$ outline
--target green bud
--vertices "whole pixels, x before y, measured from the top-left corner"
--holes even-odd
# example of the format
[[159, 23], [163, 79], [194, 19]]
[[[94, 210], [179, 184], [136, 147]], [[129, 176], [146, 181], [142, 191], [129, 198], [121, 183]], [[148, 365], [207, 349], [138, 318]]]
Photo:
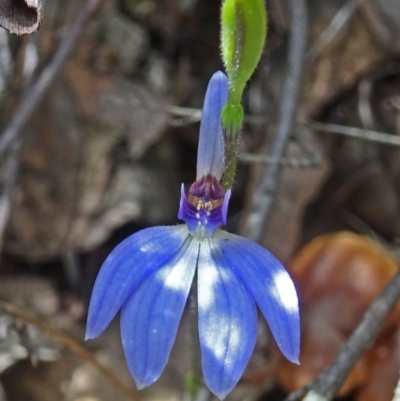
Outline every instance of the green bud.
[[221, 44], [222, 56], [230, 83], [228, 103], [239, 105], [247, 81], [253, 73], [261, 57], [265, 41], [267, 25], [267, 21], [264, 0], [224, 0], [221, 15]]
[[224, 0], [221, 13], [221, 46], [222, 56], [229, 81], [228, 101], [222, 112], [221, 120], [225, 135], [226, 164], [222, 182], [224, 189], [232, 188], [235, 178], [240, 131], [243, 122], [244, 116], [241, 100], [245, 86], [258, 64], [261, 57], [266, 36], [267, 20], [264, 0]]
[[232, 104], [228, 102], [222, 111], [221, 120], [223, 126], [227, 132], [232, 133], [239, 133], [244, 117], [244, 112], [242, 106], [239, 104]]

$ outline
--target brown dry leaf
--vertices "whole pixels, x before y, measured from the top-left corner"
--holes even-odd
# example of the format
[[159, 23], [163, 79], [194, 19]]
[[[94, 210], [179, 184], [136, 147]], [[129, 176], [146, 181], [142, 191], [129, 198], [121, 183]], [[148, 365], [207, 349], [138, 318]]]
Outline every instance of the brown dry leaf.
[[400, 30], [399, 26], [400, 16], [400, 8], [397, 0], [369, 0], [363, 2], [363, 12], [367, 19], [370, 27], [374, 33], [375, 37], [379, 40], [379, 44], [385, 47], [388, 52], [398, 52], [400, 49]]
[[[305, 169], [283, 168], [273, 208], [267, 229], [261, 241], [263, 245], [276, 255], [280, 260], [285, 261], [291, 257], [298, 244], [301, 233], [303, 216], [305, 210], [312, 201], [319, 193], [320, 189], [329, 173], [330, 169], [328, 162], [324, 162], [319, 166], [312, 169]], [[304, 152], [296, 143], [290, 143], [285, 157], [290, 158], [305, 158]], [[313, 134], [309, 133], [305, 136], [314, 148], [318, 148], [318, 142]], [[253, 182], [254, 186], [258, 180], [259, 172], [254, 170]], [[252, 201], [253, 192], [250, 188], [247, 193], [248, 203]], [[246, 222], [247, 214], [245, 209], [241, 222]]]
[[167, 127], [170, 118], [164, 106], [169, 103], [167, 99], [158, 93], [154, 93], [148, 88], [142, 84], [132, 82], [116, 76], [95, 74], [83, 64], [75, 63], [70, 63], [66, 71], [66, 77], [81, 110], [82, 110], [86, 118], [94, 120], [109, 127], [120, 136], [126, 136], [133, 158], [140, 158], [149, 147], [158, 140]]
[[400, 363], [400, 327], [397, 328], [382, 335], [381, 335], [376, 344], [366, 354], [365, 358], [368, 369], [368, 379], [357, 393], [355, 399], [358, 401], [392, 401], [394, 390], [399, 379]]
[[[368, 20], [364, 18], [361, 12], [356, 12], [335, 38], [312, 64], [306, 68], [300, 105], [300, 114], [305, 117], [310, 117], [316, 114], [330, 101], [339, 94], [349, 89], [363, 76], [384, 60], [386, 54], [376, 41]], [[327, 26], [343, 4], [342, 2], [332, 2], [328, 8], [325, 3], [314, 0], [309, 8], [311, 15], [311, 39], [309, 43], [313, 43]]]
[[[354, 329], [371, 303], [398, 270], [397, 262], [391, 254], [369, 238], [348, 232], [343, 232], [336, 234], [329, 234], [318, 237], [303, 248], [290, 264], [290, 271], [297, 287], [302, 311], [302, 340], [300, 360], [300, 367], [283, 360], [277, 372], [278, 381], [288, 391], [293, 391], [306, 384], [320, 373], [325, 366], [332, 362], [337, 351]], [[357, 388], [379, 383], [370, 372], [375, 371], [380, 361], [378, 355], [382, 355], [382, 338], [387, 335], [391, 336], [398, 324], [400, 316], [400, 305], [398, 305], [386, 323], [376, 345], [357, 362], [343, 386], [340, 394], [344, 395]], [[390, 336], [393, 346], [390, 352], [397, 356], [397, 341]], [[396, 356], [392, 364], [400, 363]]]
[[[298, 245], [299, 238], [301, 234], [302, 226], [302, 222], [305, 210], [317, 195], [329, 171], [328, 164], [324, 164], [315, 169], [305, 170], [285, 168], [282, 172], [280, 180], [281, 180], [277, 193], [273, 211], [266, 231], [262, 239], [262, 243], [277, 256], [280, 260], [285, 261], [289, 259]], [[289, 157], [295, 153], [288, 150]]]
[[[171, 140], [152, 148], [151, 161], [141, 160], [151, 146], [158, 142], [166, 130], [169, 118], [163, 106], [168, 103], [167, 95], [151, 88], [148, 82], [129, 79], [124, 75], [132, 74], [148, 52], [147, 31], [133, 22], [126, 19], [120, 24], [121, 16], [112, 4], [105, 4], [105, 10], [90, 24], [72, 57], [66, 65], [62, 75], [55, 83], [27, 129], [18, 184], [5, 246], [7, 251], [25, 257], [40, 260], [61, 256], [67, 249], [90, 250], [108, 238], [111, 232], [127, 222], [138, 221], [143, 224], [158, 224], [172, 220], [175, 216], [179, 193], [179, 184], [176, 180], [176, 157]], [[125, 41], [117, 39], [132, 32], [140, 32], [140, 38], [130, 41], [129, 50]], [[111, 64], [107, 68], [104, 53], [111, 54]], [[130, 55], [125, 57], [124, 53], [128, 48]], [[163, 199], [162, 208], [158, 202]]]
[[[291, 392], [300, 389], [311, 381], [329, 364], [334, 360], [337, 351], [344, 342], [346, 337], [340, 327], [335, 327], [331, 320], [345, 321], [348, 327], [351, 321], [355, 321], [363, 313], [358, 310], [346, 310], [346, 305], [354, 302], [353, 297], [346, 294], [342, 293], [326, 297], [310, 307], [302, 309], [301, 318], [302, 327], [301, 344], [300, 366], [292, 364], [282, 357], [276, 372], [278, 382], [286, 391]], [[340, 394], [344, 395], [365, 381], [367, 372], [367, 367], [364, 360], [358, 361], [341, 389]]]
[[[98, 245], [108, 237], [113, 230], [130, 221], [138, 221], [149, 224], [172, 220], [176, 212], [179, 184], [176, 180], [175, 155], [170, 143], [165, 143], [159, 151], [153, 150], [154, 161], [150, 164], [133, 160], [132, 155], [119, 158], [117, 152], [130, 153], [121, 149], [121, 142], [128, 141], [118, 126], [113, 126], [111, 121], [107, 124], [92, 119], [82, 122], [75, 107], [77, 102], [61, 82], [53, 88], [47, 101], [36, 115], [30, 127], [30, 132], [24, 149], [19, 180], [5, 246], [9, 252], [39, 260], [60, 256], [68, 249], [88, 250]], [[154, 118], [153, 123], [159, 125], [148, 136], [144, 135], [142, 140], [136, 136], [132, 140], [136, 157], [158, 138], [165, 126]], [[109, 87], [107, 79], [93, 81], [92, 97], [96, 97], [98, 91]], [[134, 106], [127, 104], [125, 110], [131, 109], [134, 116]], [[91, 111], [88, 93], [86, 106]], [[163, 199], [162, 208], [158, 202]]]
[[305, 246], [294, 258], [290, 264], [289, 269], [297, 285], [302, 305], [307, 306], [313, 303], [319, 297], [327, 292], [345, 289], [372, 300], [377, 296], [397, 270], [397, 263], [394, 257], [374, 241], [367, 237], [347, 232], [343, 232], [335, 234], [329, 234], [318, 237]]
[[[353, 187], [349, 186], [349, 191], [344, 200], [343, 205], [355, 215], [359, 217], [379, 233], [388, 238], [400, 237], [400, 201], [398, 192], [394, 181], [388, 172], [379, 164], [373, 164], [364, 169], [365, 174], [361, 173], [363, 169], [355, 170], [352, 174], [347, 173], [347, 179], [342, 187], [345, 187], [357, 175], [361, 172], [359, 181], [354, 183]], [[340, 196], [340, 191], [336, 194]]]

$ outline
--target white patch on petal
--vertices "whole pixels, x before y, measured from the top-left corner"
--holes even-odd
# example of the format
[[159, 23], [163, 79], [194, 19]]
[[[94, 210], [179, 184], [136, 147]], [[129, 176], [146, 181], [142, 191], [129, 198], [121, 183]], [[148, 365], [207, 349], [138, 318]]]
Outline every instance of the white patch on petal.
[[208, 240], [207, 242], [202, 242], [200, 250], [201, 254], [201, 268], [204, 273], [202, 275], [202, 279], [201, 283], [202, 287], [202, 295], [200, 300], [199, 298], [199, 307], [206, 309], [211, 308], [215, 301], [215, 288], [219, 283], [222, 279], [229, 280], [229, 275], [222, 270], [218, 271], [215, 265], [215, 261], [213, 259], [211, 255], [211, 247]]
[[140, 252], [142, 253], [146, 253], [152, 251], [153, 248], [154, 250], [154, 244], [150, 243], [146, 244], [145, 244], [140, 247]]
[[199, 250], [199, 242], [193, 238], [188, 239], [189, 243], [187, 248], [181, 253], [176, 256], [176, 263], [172, 269], [162, 269], [156, 274], [155, 279], [162, 281], [164, 286], [172, 290], [179, 291], [185, 291], [187, 287], [187, 282], [188, 277], [192, 277], [192, 273], [193, 269], [189, 268], [196, 264], [198, 256]]
[[293, 283], [289, 275], [285, 271], [281, 271], [273, 275], [272, 280], [273, 280], [273, 284], [269, 290], [272, 296], [274, 296], [279, 303], [283, 305], [286, 311], [290, 313], [298, 313], [298, 300], [296, 291]]
[[199, 308], [206, 310], [206, 309], [211, 308], [215, 301], [215, 290], [214, 288], [218, 283], [221, 279], [212, 261], [208, 260], [207, 259], [207, 263], [202, 263], [201, 269], [204, 270], [204, 276], [201, 283], [202, 288], [201, 290], [202, 292], [201, 299], [198, 300], [199, 304]]
[[233, 322], [230, 317], [214, 316], [214, 322], [212, 319], [208, 319], [208, 323], [210, 327], [219, 327], [218, 335], [212, 330], [208, 330], [204, 333], [204, 337], [202, 339], [202, 344], [211, 350], [217, 360], [222, 361], [228, 370], [237, 362], [238, 349], [240, 348], [241, 344], [242, 331], [240, 325]]
[[[230, 370], [237, 361], [237, 355], [242, 343], [242, 339], [243, 331], [239, 321], [234, 317], [229, 314], [223, 315], [212, 312], [216, 309], [218, 292], [223, 288], [222, 282], [227, 283], [231, 280], [231, 275], [224, 269], [218, 269], [212, 256], [211, 248], [213, 239], [201, 243], [199, 265], [200, 272], [199, 273], [199, 281], [198, 300], [199, 314], [203, 314], [207, 317], [202, 339], [202, 344], [213, 352], [216, 359], [222, 362]], [[218, 327], [218, 331], [212, 329]]]

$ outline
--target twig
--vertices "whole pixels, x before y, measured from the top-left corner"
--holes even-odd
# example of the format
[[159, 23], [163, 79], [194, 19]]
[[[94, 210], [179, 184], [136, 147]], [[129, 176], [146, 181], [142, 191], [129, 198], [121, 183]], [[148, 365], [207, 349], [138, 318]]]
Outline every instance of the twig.
[[[287, 142], [292, 131], [293, 123], [300, 85], [307, 34], [307, 14], [306, 5], [304, 0], [290, 0], [291, 18], [291, 27], [288, 58], [288, 67], [282, 91], [283, 95], [280, 107], [279, 118], [275, 136], [270, 153], [270, 157], [277, 160], [282, 159]], [[258, 240], [261, 236], [264, 226], [268, 219], [275, 194], [276, 186], [281, 168], [279, 164], [267, 165], [264, 170], [262, 180], [253, 198], [253, 202], [245, 229], [245, 236], [254, 240]]]
[[308, 157], [302, 158], [287, 158], [275, 159], [269, 156], [262, 155], [258, 154], [247, 153], [243, 153], [238, 156], [239, 161], [243, 163], [252, 163], [275, 164], [281, 164], [279, 165], [297, 169], [302, 168], [310, 168], [310, 169], [318, 167], [323, 161], [323, 156], [313, 147], [311, 143], [304, 138], [301, 134], [300, 129], [295, 138], [298, 144]]
[[12, 195], [20, 160], [21, 138], [21, 131], [40, 102], [43, 96], [62, 66], [64, 62], [72, 50], [87, 21], [90, 17], [96, 11], [102, 0], [88, 0], [74, 24], [72, 24], [58, 50], [55, 54], [52, 60], [44, 69], [37, 80], [27, 92], [19, 108], [15, 113], [11, 122], [4, 132], [0, 139], [0, 157], [7, 149], [11, 149], [6, 165], [4, 173], [4, 185], [0, 200], [0, 249], [1, 251], [4, 232], [10, 216]]
[[304, 400], [310, 401], [317, 396], [322, 400], [327, 401], [331, 400], [338, 391], [354, 365], [360, 357], [375, 341], [384, 323], [400, 298], [400, 272], [398, 272], [371, 305], [360, 323], [351, 336], [339, 351], [333, 363], [328, 367], [315, 379], [303, 389], [289, 395], [285, 401], [294, 401], [300, 399], [306, 391], [308, 393]]
[[[323, 123], [316, 121], [311, 121], [297, 126], [298, 130], [307, 127], [318, 131], [347, 136], [365, 141], [375, 142], [391, 146], [400, 146], [400, 137], [395, 135], [368, 129], [334, 124]], [[189, 108], [190, 107], [167, 106], [156, 104], [148, 104], [148, 102], [141, 105], [147, 109], [157, 111], [164, 111], [168, 113], [172, 116], [178, 118], [179, 120], [173, 121], [171, 124], [179, 126], [200, 121], [201, 115], [201, 109]], [[268, 120], [261, 116], [253, 115], [245, 115], [244, 121], [250, 124], [264, 124], [268, 122]]]
[[311, 64], [333, 40], [343, 27], [349, 20], [353, 14], [361, 0], [348, 0], [339, 10], [333, 18], [328, 26], [319, 36], [315, 42], [311, 47], [306, 54], [305, 61], [306, 64]]
[[85, 24], [98, 8], [103, 0], [88, 0], [75, 21], [68, 30], [65, 37], [59, 47], [50, 63], [45, 67], [16, 111], [11, 122], [2, 135], [0, 139], [0, 156], [3, 155], [15, 138], [19, 137], [21, 130], [27, 122], [39, 104], [47, 90], [68, 57], [82, 32]]
[[[307, 127], [319, 131], [347, 136], [366, 141], [375, 142], [391, 146], [400, 146], [400, 137], [395, 135], [368, 129], [334, 124], [323, 123], [316, 121], [310, 121], [305, 124], [298, 125], [297, 128], [300, 129]], [[201, 109], [197, 109], [193, 108], [172, 106], [152, 105], [147, 108], [157, 111], [165, 111], [174, 117], [182, 119], [182, 123], [180, 120], [172, 123], [172, 125], [183, 125], [200, 121], [201, 115]], [[261, 116], [253, 115], [245, 115], [244, 121], [250, 124], [264, 124], [269, 121]], [[146, 107], [149, 105], [143, 105]]]
[[21, 141], [17, 139], [13, 145], [10, 153], [7, 160], [3, 173], [3, 187], [2, 192], [0, 198], [0, 252], [3, 246], [4, 233], [9, 220], [11, 209], [11, 202], [13, 194], [17, 173], [20, 162], [21, 150]]
[[130, 400], [133, 401], [139, 401], [132, 393], [131, 389], [116, 375], [110, 370], [98, 361], [92, 353], [71, 337], [61, 331], [54, 328], [27, 312], [9, 303], [0, 300], [0, 310], [16, 318], [33, 325], [53, 339], [59, 342], [69, 349], [72, 352], [81, 358], [87, 361], [95, 367], [99, 373]]
[[268, 156], [256, 154], [248, 153], [243, 153], [238, 156], [238, 160], [243, 163], [250, 164], [265, 164], [274, 165], [278, 164], [282, 166], [298, 169], [303, 168], [310, 168], [310, 169], [318, 167], [320, 165], [320, 161], [316, 159], [308, 158], [283, 158], [279, 159]]
[[312, 121], [308, 123], [308, 126], [313, 129], [334, 134], [344, 135], [350, 137], [360, 139], [365, 141], [369, 141], [391, 146], [400, 146], [400, 137], [393, 135], [372, 130], [369, 130], [355, 127], [351, 127], [333, 124], [329, 124]]
[[[297, 129], [301, 129], [307, 127], [318, 131], [341, 135], [347, 136], [365, 141], [375, 142], [391, 146], [400, 146], [400, 137], [392, 134], [377, 131], [369, 129], [327, 123], [323, 123], [316, 121], [310, 121], [308, 122], [297, 126]], [[201, 109], [190, 108], [186, 107], [168, 106], [158, 105], [156, 104], [152, 105], [144, 104], [144, 107], [157, 111], [165, 111], [174, 117], [181, 119], [173, 122], [172, 125], [182, 125], [200, 121], [201, 115]], [[244, 121], [250, 124], [264, 124], [269, 121], [261, 116], [253, 115], [246, 115]], [[266, 161], [270, 156], [264, 156]]]
[[[161, 103], [150, 101], [142, 96], [140, 96], [140, 92], [137, 92], [135, 100], [131, 99], [129, 101], [132, 106], [136, 108], [141, 107], [150, 111], [167, 113], [176, 118], [169, 123], [173, 126], [180, 126], [201, 121], [202, 109], [195, 108], [161, 104]], [[246, 123], [257, 124], [264, 124], [268, 122], [268, 120], [261, 116], [251, 115], [247, 115], [243, 118]], [[109, 99], [116, 105], [125, 103], [125, 99], [115, 96], [109, 97]]]

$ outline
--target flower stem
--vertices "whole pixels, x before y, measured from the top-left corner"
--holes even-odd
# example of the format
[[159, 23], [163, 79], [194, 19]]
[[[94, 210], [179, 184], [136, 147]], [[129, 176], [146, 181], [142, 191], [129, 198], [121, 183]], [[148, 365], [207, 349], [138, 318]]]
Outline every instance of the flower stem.
[[202, 379], [201, 357], [200, 352], [200, 343], [198, 331], [198, 315], [197, 292], [197, 271], [196, 274], [189, 298], [189, 317], [190, 333], [192, 353], [191, 369], [185, 377], [185, 386], [191, 400], [195, 400], [200, 389], [201, 389]]
[[226, 135], [226, 154], [225, 169], [222, 181], [222, 186], [225, 191], [233, 187], [235, 179], [237, 163], [238, 152], [239, 140], [239, 134], [234, 137]]

